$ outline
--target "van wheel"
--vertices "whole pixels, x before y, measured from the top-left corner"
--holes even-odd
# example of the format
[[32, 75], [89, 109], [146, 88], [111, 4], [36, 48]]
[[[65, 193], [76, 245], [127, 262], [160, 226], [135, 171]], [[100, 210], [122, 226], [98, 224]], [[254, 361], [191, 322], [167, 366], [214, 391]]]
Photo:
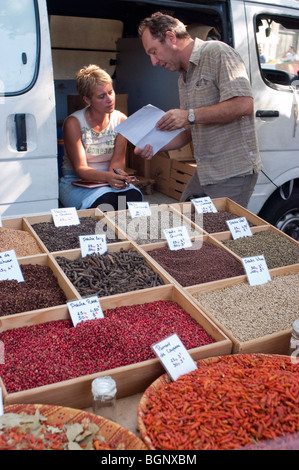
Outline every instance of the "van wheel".
[[269, 201], [265, 205], [261, 211], [259, 215], [261, 217], [265, 220], [279, 229], [286, 234], [298, 241], [299, 241], [299, 188], [294, 188], [292, 195], [289, 200], [283, 200], [280, 195], [279, 192], [275, 192]]

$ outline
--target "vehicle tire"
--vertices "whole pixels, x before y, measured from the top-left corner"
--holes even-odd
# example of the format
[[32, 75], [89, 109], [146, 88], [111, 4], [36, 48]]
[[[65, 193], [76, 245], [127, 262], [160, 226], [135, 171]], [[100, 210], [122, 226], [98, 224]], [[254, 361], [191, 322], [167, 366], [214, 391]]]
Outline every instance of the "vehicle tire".
[[270, 199], [265, 205], [259, 214], [259, 216], [285, 233], [299, 242], [299, 187], [294, 187], [291, 197], [287, 200], [282, 199], [280, 195], [279, 191], [276, 191]]

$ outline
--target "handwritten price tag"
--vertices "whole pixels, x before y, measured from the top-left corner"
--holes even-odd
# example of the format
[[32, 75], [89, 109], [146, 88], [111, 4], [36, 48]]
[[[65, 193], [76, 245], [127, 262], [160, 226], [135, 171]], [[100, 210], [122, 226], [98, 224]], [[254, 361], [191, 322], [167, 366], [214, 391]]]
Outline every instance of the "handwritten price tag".
[[177, 250], [185, 248], [192, 247], [192, 243], [189, 236], [188, 232], [185, 226], [179, 226], [181, 227], [176, 227], [169, 229], [164, 229], [165, 236], [168, 243], [168, 246], [170, 250]]
[[252, 233], [248, 223], [245, 217], [240, 217], [242, 218], [238, 218], [226, 221], [227, 224], [229, 228], [233, 239], [241, 238], [249, 236], [252, 236]]
[[191, 202], [192, 202], [194, 206], [196, 211], [199, 213], [210, 213], [210, 212], [214, 213], [218, 212], [215, 206], [210, 197], [202, 197], [204, 198], [200, 198], [192, 199]]
[[19, 283], [24, 281], [23, 275], [14, 250], [10, 250], [8, 251], [0, 253], [0, 280], [17, 280]]
[[103, 254], [107, 252], [106, 234], [98, 234], [100, 235], [93, 234], [95, 235], [91, 235], [79, 236], [82, 257], [84, 257], [91, 253]]
[[68, 307], [72, 320], [74, 326], [83, 321], [93, 320], [95, 319], [104, 318], [103, 312], [101, 307], [97, 295], [92, 297], [86, 298], [79, 300], [75, 301], [71, 301], [67, 303]]
[[177, 334], [174, 334], [152, 346], [154, 351], [173, 380], [175, 380], [180, 376], [198, 368], [183, 344]]
[[148, 202], [127, 202], [128, 207], [130, 214], [132, 218], [143, 216], [149, 216], [151, 215], [151, 211]]
[[265, 259], [263, 255], [258, 256], [245, 258], [241, 259], [246, 272], [248, 281], [251, 286], [264, 284], [271, 280], [271, 277]]
[[51, 209], [54, 224], [56, 227], [63, 226], [79, 225], [80, 221], [75, 207], [69, 207], [71, 208], [67, 208]]

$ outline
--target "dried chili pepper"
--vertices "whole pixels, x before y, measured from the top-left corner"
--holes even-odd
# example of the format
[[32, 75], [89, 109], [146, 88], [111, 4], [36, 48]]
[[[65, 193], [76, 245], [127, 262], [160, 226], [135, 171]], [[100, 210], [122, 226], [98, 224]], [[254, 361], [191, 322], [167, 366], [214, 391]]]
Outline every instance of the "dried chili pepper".
[[299, 400], [292, 391], [298, 389], [299, 373], [298, 366], [287, 357], [253, 354], [223, 356], [217, 361], [210, 363], [199, 362], [197, 370], [182, 376], [174, 382], [164, 385], [157, 390], [149, 389], [145, 410], [141, 418], [154, 449], [193, 450], [207, 449], [212, 450], [226, 450], [239, 448], [259, 442], [299, 432]]

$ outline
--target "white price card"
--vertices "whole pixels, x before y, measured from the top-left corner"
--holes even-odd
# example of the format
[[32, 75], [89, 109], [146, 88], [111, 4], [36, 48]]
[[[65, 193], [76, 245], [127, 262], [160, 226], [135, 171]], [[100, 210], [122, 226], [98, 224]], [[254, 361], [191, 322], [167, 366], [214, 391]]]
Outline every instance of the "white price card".
[[0, 386], [0, 415], [1, 417], [4, 413], [3, 400], [2, 389]]
[[195, 210], [199, 213], [218, 213], [217, 209], [212, 201], [210, 197], [207, 196], [205, 197], [193, 199], [190, 201], [194, 204]]
[[185, 226], [181, 226], [179, 227], [175, 227], [168, 229], [164, 229], [164, 231], [168, 245], [169, 249], [173, 251], [175, 250], [179, 250], [185, 248], [192, 247], [192, 243], [189, 236], [188, 232]]
[[0, 214], [0, 227], [2, 227], [2, 219]]
[[150, 207], [148, 202], [127, 202], [127, 204], [130, 214], [132, 218], [143, 216], [150, 216], [151, 214], [151, 212]]
[[19, 283], [24, 281], [23, 275], [14, 250], [10, 250], [8, 251], [0, 253], [0, 280], [17, 280]]
[[70, 208], [65, 208], [51, 209], [54, 225], [57, 227], [64, 226], [79, 225], [80, 221], [75, 207], [68, 207]]
[[175, 380], [180, 376], [190, 372], [198, 368], [196, 364], [181, 341], [177, 334], [173, 334], [167, 338], [153, 345], [152, 347], [154, 351], [173, 380]]
[[265, 259], [263, 255], [254, 256], [246, 258], [242, 258], [242, 262], [245, 269], [248, 281], [251, 286], [264, 284], [271, 280], [271, 277]]
[[91, 253], [103, 254], [107, 252], [107, 249], [106, 234], [96, 234], [92, 235], [87, 235], [79, 236], [82, 257], [84, 257]]
[[92, 297], [80, 299], [81, 300], [71, 301], [67, 303], [67, 304], [72, 320], [74, 326], [83, 321], [92, 320], [97, 319], [104, 318], [103, 312], [97, 296], [92, 296]]
[[226, 222], [230, 230], [232, 237], [234, 240], [240, 238], [251, 236], [252, 236], [252, 233], [247, 220], [244, 216], [240, 218], [233, 219], [231, 220], [227, 220]]

